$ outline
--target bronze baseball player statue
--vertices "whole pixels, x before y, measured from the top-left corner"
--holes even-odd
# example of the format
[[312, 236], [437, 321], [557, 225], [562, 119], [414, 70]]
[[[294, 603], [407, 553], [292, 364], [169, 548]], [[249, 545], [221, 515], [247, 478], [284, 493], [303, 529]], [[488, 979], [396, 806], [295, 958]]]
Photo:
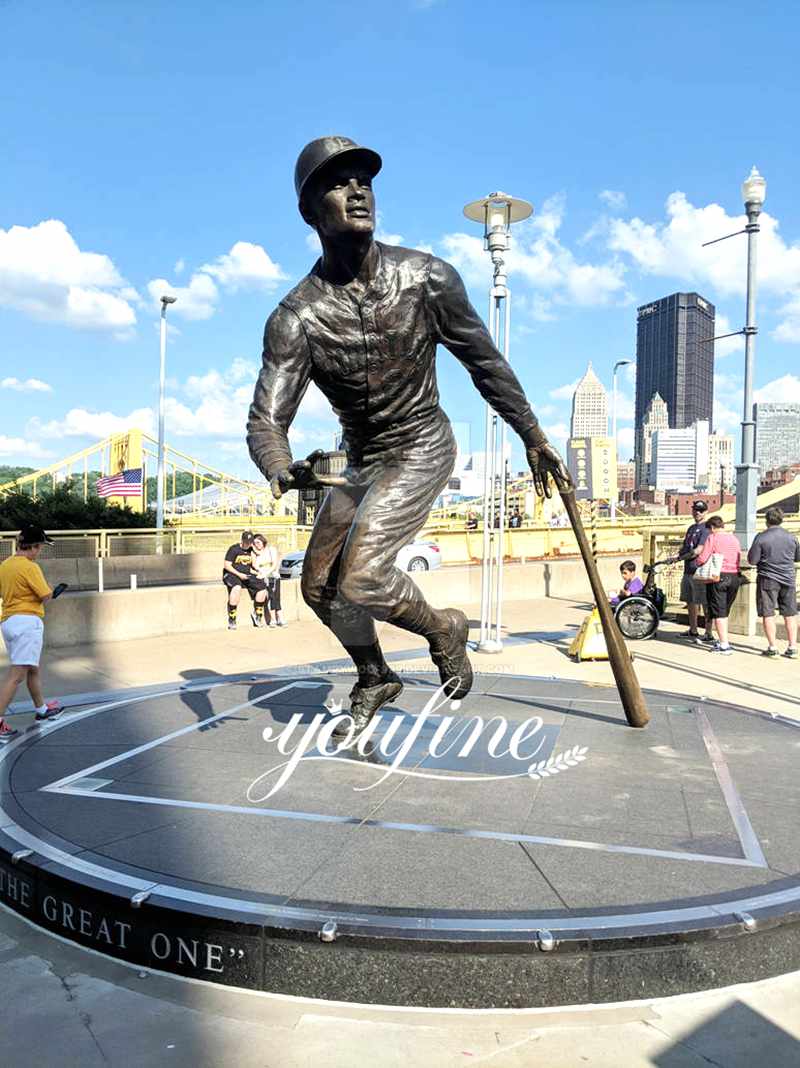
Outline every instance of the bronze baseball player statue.
[[262, 365], [248, 419], [248, 445], [253, 460], [270, 481], [275, 495], [314, 484], [313, 457], [293, 464], [287, 433], [309, 383], [313, 381], [327, 397], [341, 422], [348, 465], [339, 484], [332, 485], [318, 514], [304, 560], [301, 590], [306, 601], [337, 637], [357, 667], [358, 682], [352, 690], [350, 712], [358, 729], [403, 689], [400, 679], [389, 669], [376, 636], [375, 619], [426, 637], [433, 660], [452, 699], [464, 698], [472, 685], [472, 670], [467, 656], [468, 620], [461, 610], [432, 608], [413, 581], [393, 564], [398, 551], [417, 535], [452, 472], [457, 450], [449, 421], [440, 406], [435, 370], [436, 347], [442, 343], [465, 366], [479, 392], [522, 438], [538, 492], [550, 495], [550, 475], [561, 490], [571, 485], [560, 455], [549, 445], [515, 375], [471, 305], [458, 272], [446, 262], [427, 253], [374, 241], [375, 207], [372, 180], [383, 165], [379, 154], [344, 137], [332, 136], [311, 141], [300, 153], [294, 173], [301, 215], [320, 237], [323, 254], [309, 273], [281, 302], [266, 322]]

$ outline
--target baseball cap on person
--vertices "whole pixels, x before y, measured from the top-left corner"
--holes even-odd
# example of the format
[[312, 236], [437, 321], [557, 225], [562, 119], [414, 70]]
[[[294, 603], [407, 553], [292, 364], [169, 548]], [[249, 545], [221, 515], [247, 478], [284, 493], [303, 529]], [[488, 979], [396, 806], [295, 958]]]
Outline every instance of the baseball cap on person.
[[240, 540], [241, 542], [245, 542], [252, 541], [253, 537], [253, 532], [246, 530], [241, 533]]
[[702, 500], [695, 500], [692, 505], [692, 511], [697, 511], [704, 512], [708, 510], [708, 506], [706, 502]]
[[24, 545], [47, 544], [53, 544], [53, 539], [49, 537], [43, 529], [37, 525], [28, 525], [21, 528], [18, 541]]

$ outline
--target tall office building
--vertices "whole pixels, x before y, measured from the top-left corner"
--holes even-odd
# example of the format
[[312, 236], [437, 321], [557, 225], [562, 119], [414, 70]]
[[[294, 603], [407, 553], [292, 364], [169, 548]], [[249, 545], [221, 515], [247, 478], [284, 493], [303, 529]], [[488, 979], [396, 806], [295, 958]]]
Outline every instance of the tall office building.
[[699, 483], [707, 480], [709, 448], [709, 423], [703, 420], [695, 423], [692, 427], [677, 429], [663, 428], [655, 431], [652, 436], [651, 480], [656, 489], [683, 492], [693, 492]]
[[635, 489], [635, 466], [633, 461], [618, 461], [617, 466], [617, 478], [618, 490], [620, 494]]
[[567, 443], [567, 466], [574, 482], [576, 500], [616, 500], [618, 496], [617, 473], [617, 456], [615, 443], [609, 437], [596, 435], [591, 437], [570, 438]]
[[668, 406], [657, 391], [652, 396], [641, 421], [637, 421], [635, 437], [635, 455], [634, 459], [636, 488], [647, 488], [655, 485], [651, 470], [652, 460], [652, 438], [655, 431], [670, 428]]
[[754, 415], [756, 427], [756, 460], [762, 477], [770, 470], [800, 461], [800, 403], [787, 403], [759, 402], [754, 405]]
[[707, 492], [712, 493], [718, 492], [722, 489], [731, 490], [734, 483], [734, 473], [733, 454], [734, 440], [731, 435], [720, 434], [715, 432], [708, 436], [708, 459]]
[[640, 427], [651, 398], [657, 392], [667, 404], [670, 428], [679, 429], [691, 426], [698, 421], [706, 421], [713, 427], [713, 390], [714, 350], [715, 314], [715, 307], [695, 292], [674, 294], [638, 308], [637, 327], [635, 425]]
[[608, 397], [605, 389], [593, 370], [590, 361], [586, 373], [579, 382], [573, 395], [570, 434], [571, 438], [590, 437], [605, 437], [608, 433]]

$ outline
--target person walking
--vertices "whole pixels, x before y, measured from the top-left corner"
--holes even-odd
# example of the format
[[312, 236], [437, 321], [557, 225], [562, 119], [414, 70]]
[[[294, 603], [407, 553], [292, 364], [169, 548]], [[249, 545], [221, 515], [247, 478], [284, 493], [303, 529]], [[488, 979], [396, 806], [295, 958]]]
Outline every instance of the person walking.
[[717, 633], [717, 640], [709, 651], [723, 655], [732, 655], [733, 651], [728, 641], [728, 619], [731, 608], [736, 598], [741, 582], [739, 571], [740, 567], [741, 546], [735, 535], [724, 530], [724, 521], [718, 514], [709, 518], [706, 524], [709, 534], [703, 543], [700, 553], [696, 558], [698, 568], [708, 561], [714, 553], [721, 554], [723, 559], [720, 578], [716, 581], [706, 583], [706, 596], [707, 600], [706, 615], [713, 623]]
[[31, 525], [21, 528], [15, 554], [0, 564], [0, 597], [2, 604], [0, 627], [11, 665], [0, 688], [0, 741], [7, 742], [20, 732], [10, 727], [4, 716], [20, 684], [25, 680], [35, 708], [35, 722], [41, 722], [58, 716], [63, 710], [58, 701], [45, 701], [42, 691], [39, 670], [44, 631], [44, 604], [65, 590], [67, 584], [60, 584], [54, 589], [50, 588], [37, 561], [44, 544], [52, 544], [52, 539], [38, 526]]
[[267, 596], [266, 584], [258, 579], [252, 568], [252, 548], [253, 536], [250, 531], [243, 531], [239, 543], [232, 545], [227, 551], [224, 559], [222, 580], [228, 591], [228, 630], [237, 629], [237, 620], [238, 606], [243, 588], [249, 591], [254, 602], [251, 620], [256, 627], [264, 627], [264, 607]]
[[761, 654], [767, 657], [777, 657], [775, 612], [777, 608], [784, 619], [788, 643], [784, 656], [790, 659], [798, 658], [797, 635], [797, 582], [795, 563], [800, 562], [800, 543], [797, 538], [782, 527], [784, 512], [778, 507], [767, 509], [766, 516], [767, 529], [756, 535], [748, 553], [748, 562], [757, 567], [757, 608], [768, 643], [767, 649]]
[[268, 607], [267, 620], [270, 627], [278, 626], [282, 627], [286, 625], [282, 615], [281, 602], [279, 564], [279, 555], [276, 548], [270, 545], [266, 537], [261, 534], [253, 534], [253, 567], [259, 579], [265, 583], [267, 591]]
[[[705, 520], [705, 515], [708, 509], [707, 503], [701, 499], [693, 501], [692, 510], [693, 523], [687, 528], [680, 553], [673, 560], [684, 563], [684, 573], [681, 581], [680, 598], [686, 605], [689, 619], [689, 629], [683, 636], [699, 644], [705, 643], [714, 644], [711, 621], [706, 610], [706, 586], [695, 579], [699, 555], [710, 533]], [[701, 636], [698, 629], [698, 621], [701, 608], [705, 611], [705, 635]]]

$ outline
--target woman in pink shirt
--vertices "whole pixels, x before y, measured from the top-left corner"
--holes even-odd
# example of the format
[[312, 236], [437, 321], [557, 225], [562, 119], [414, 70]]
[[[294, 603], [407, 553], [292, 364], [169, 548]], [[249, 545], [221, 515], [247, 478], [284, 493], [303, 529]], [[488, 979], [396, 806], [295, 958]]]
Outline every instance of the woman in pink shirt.
[[739, 574], [739, 565], [741, 550], [738, 540], [734, 534], [724, 531], [724, 522], [720, 516], [714, 515], [707, 520], [706, 525], [711, 532], [703, 546], [700, 555], [696, 558], [698, 566], [708, 561], [713, 553], [722, 554], [723, 560], [720, 581], [706, 584], [708, 617], [713, 621], [719, 639], [709, 651], [724, 655], [733, 655], [728, 640], [728, 615], [737, 595], [741, 580]]

